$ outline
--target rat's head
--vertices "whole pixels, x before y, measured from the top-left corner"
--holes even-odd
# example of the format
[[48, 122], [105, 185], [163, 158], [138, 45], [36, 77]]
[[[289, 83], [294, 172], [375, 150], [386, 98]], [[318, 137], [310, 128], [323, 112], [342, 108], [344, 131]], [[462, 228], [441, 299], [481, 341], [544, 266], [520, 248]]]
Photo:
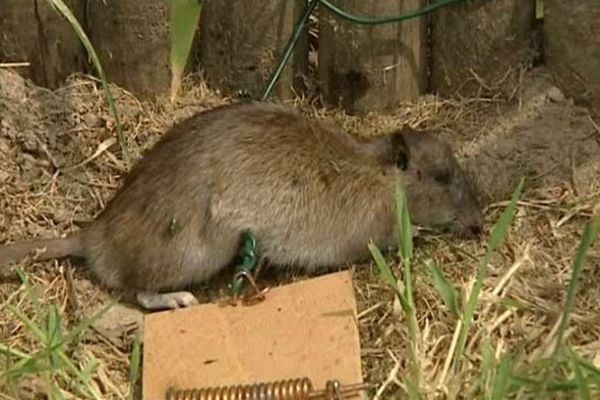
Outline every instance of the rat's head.
[[411, 221], [416, 224], [444, 230], [449, 229], [462, 236], [468, 236], [479, 235], [482, 229], [483, 221], [481, 208], [472, 185], [459, 165], [449, 145], [443, 140], [428, 132], [417, 132], [408, 127], [404, 127], [401, 131], [394, 133], [391, 137], [392, 158], [402, 172], [402, 181], [406, 193]]

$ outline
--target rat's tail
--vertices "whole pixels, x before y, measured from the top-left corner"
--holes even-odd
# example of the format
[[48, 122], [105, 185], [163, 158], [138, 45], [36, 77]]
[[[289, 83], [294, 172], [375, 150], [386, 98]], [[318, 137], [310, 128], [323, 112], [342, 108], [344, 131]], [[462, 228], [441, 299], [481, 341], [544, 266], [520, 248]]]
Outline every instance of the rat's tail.
[[0, 246], [0, 268], [7, 266], [8, 263], [19, 260], [29, 255], [34, 256], [36, 260], [41, 261], [69, 256], [84, 257], [84, 250], [81, 234], [77, 233], [65, 238], [43, 239], [18, 242], [11, 244]]

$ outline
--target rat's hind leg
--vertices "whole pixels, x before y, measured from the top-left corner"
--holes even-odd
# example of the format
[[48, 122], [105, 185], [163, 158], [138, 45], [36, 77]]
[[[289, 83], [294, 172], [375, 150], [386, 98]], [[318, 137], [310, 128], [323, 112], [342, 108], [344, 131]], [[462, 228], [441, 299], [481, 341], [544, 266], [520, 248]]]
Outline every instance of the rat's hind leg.
[[142, 307], [147, 310], [172, 309], [183, 307], [188, 307], [199, 304], [196, 298], [192, 293], [183, 291], [177, 292], [161, 293], [139, 292], [136, 293], [136, 302]]

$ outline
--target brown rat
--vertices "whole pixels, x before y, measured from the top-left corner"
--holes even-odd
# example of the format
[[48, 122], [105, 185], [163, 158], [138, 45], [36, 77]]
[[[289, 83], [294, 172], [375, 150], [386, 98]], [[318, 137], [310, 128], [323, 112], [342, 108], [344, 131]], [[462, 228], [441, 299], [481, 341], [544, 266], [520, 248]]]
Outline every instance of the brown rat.
[[148, 309], [171, 308], [196, 304], [196, 297], [182, 289], [210, 278], [235, 260], [239, 250], [241, 233], [249, 229], [256, 234], [262, 255], [273, 265], [313, 268], [341, 265], [369, 257], [367, 244], [371, 239], [381, 247], [396, 244], [396, 225], [394, 190], [398, 179], [406, 192], [412, 223], [433, 226], [452, 224], [456, 232], [463, 234], [479, 233], [482, 225], [482, 215], [472, 188], [447, 144], [432, 134], [404, 129], [380, 138], [365, 140], [355, 138], [331, 126], [310, 120], [298, 112], [279, 105], [251, 102], [218, 107], [195, 115], [173, 126], [130, 172], [122, 187], [98, 217], [79, 232], [67, 238], [25, 241], [0, 247], [0, 267], [43, 248], [39, 260], [72, 256], [83, 257], [96, 278], [107, 287], [134, 292], [139, 305]]

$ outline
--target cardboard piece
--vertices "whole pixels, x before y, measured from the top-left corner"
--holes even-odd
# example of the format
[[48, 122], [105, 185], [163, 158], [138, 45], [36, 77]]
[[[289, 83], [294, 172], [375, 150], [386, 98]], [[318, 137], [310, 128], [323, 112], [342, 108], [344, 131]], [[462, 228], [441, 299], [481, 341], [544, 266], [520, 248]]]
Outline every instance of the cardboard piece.
[[216, 304], [206, 304], [189, 308], [150, 314], [145, 317], [143, 372], [143, 399], [164, 399], [169, 386], [185, 389], [256, 383], [307, 377], [311, 379], [315, 389], [323, 389], [327, 380], [338, 379], [343, 384], [362, 383], [360, 348], [355, 298], [350, 273], [345, 271], [271, 289], [263, 302], [249, 306], [220, 306]]

